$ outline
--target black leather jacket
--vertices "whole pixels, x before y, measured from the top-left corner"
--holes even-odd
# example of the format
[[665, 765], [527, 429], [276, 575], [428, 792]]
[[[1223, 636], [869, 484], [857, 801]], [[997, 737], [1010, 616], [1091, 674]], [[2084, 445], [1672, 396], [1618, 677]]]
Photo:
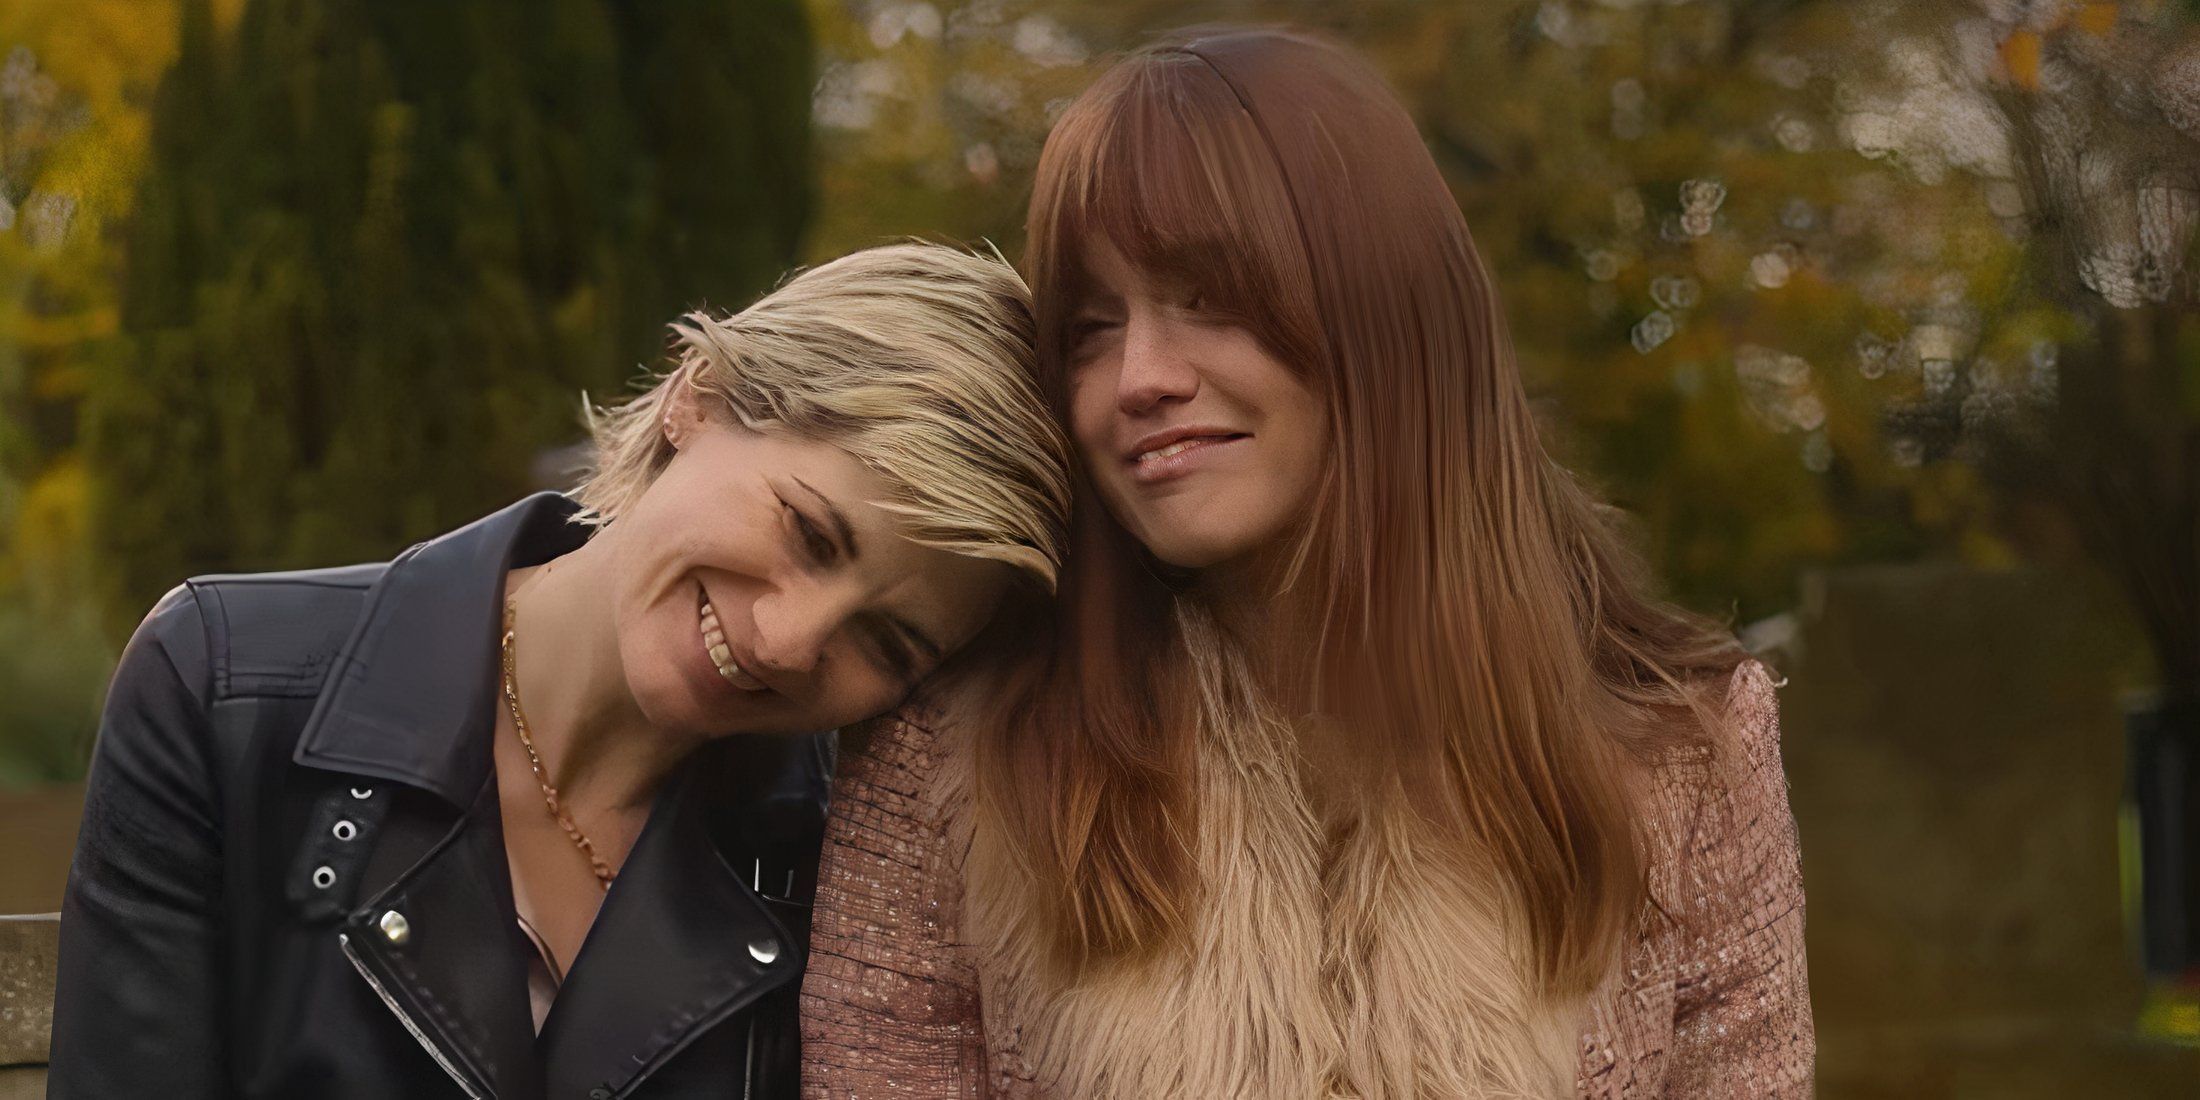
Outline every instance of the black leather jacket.
[[532, 1027], [524, 978], [531, 948], [516, 923], [491, 763], [503, 573], [569, 551], [585, 538], [566, 497], [542, 493], [382, 564], [307, 572], [199, 578], [167, 595], [134, 635], [114, 679], [89, 780], [83, 826], [64, 904], [49, 1087], [52, 1098], [685, 1097], [795, 1096], [799, 1061], [796, 1002], [831, 764], [832, 737], [726, 739], [695, 753], [668, 779], [538, 1037]]

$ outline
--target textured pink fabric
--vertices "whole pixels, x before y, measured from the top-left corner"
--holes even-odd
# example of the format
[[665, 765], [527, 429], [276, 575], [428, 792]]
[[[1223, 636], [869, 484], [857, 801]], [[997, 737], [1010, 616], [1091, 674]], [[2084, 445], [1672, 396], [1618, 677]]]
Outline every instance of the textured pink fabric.
[[[1649, 804], [1653, 894], [1669, 916], [1647, 909], [1628, 957], [1593, 1000], [1582, 1038], [1576, 1093], [1583, 1097], [1807, 1097], [1815, 1058], [1803, 942], [1803, 897], [1796, 836], [1780, 760], [1777, 703], [1769, 673], [1753, 661], [1737, 669], [1727, 705], [1737, 750], [1725, 768], [1700, 760], [1661, 769]], [[1017, 1048], [1014, 1022], [982, 1016], [978, 961], [959, 933], [960, 857], [948, 826], [959, 797], [943, 779], [940, 740], [926, 725], [905, 718], [888, 723], [864, 749], [843, 759], [834, 789], [813, 923], [811, 959], [801, 998], [805, 1098], [1039, 1096]]]

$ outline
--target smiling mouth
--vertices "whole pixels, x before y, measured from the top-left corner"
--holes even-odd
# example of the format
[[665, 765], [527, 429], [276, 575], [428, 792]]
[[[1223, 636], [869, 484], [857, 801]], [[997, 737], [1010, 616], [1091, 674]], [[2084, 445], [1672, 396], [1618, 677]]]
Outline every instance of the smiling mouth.
[[1197, 448], [1244, 438], [1242, 434], [1227, 433], [1216, 435], [1203, 435], [1184, 438], [1162, 447], [1146, 451], [1133, 457], [1135, 463], [1143, 463], [1173, 456]]
[[706, 654], [718, 674], [730, 684], [745, 691], [758, 692], [768, 690], [768, 686], [735, 663], [714, 608], [705, 591], [699, 605], [699, 629]]
[[1141, 443], [1126, 459], [1134, 477], [1142, 481], [1162, 481], [1190, 472], [1204, 450], [1252, 438], [1248, 433], [1221, 431], [1195, 432], [1181, 434], [1173, 433]]

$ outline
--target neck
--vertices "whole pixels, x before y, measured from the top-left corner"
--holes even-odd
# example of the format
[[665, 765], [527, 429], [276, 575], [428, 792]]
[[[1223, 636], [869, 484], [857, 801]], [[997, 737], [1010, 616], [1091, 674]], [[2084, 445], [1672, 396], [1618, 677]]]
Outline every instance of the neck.
[[[696, 743], [655, 728], [644, 716], [628, 688], [621, 660], [612, 595], [614, 587], [604, 565], [606, 539], [601, 536], [547, 565], [512, 571], [507, 578], [506, 597], [513, 609], [514, 682], [531, 741], [549, 783], [558, 790], [560, 801], [578, 816], [647, 808], [663, 779]], [[500, 728], [512, 720], [508, 711], [501, 716]]]
[[1280, 539], [1276, 544], [1202, 571], [1197, 586], [1198, 596], [1208, 605], [1224, 635], [1241, 647], [1268, 688], [1280, 698], [1296, 703], [1313, 670], [1306, 662], [1318, 647], [1312, 629], [1309, 587], [1303, 575], [1293, 578], [1291, 567], [1296, 547]]

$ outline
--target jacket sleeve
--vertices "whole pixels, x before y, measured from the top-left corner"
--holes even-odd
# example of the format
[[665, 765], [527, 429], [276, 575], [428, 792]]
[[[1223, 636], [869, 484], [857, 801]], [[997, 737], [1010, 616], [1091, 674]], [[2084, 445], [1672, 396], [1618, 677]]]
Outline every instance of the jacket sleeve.
[[208, 741], [211, 679], [203, 621], [193, 592], [183, 586], [160, 601], [129, 641], [110, 687], [87, 782], [84, 813], [63, 904], [48, 1091], [52, 1098], [146, 1096], [182, 1100], [228, 1094], [222, 1033], [220, 807]]
[[1691, 930], [1676, 992], [1673, 1048], [1667, 1073], [1671, 1095], [1698, 1097], [1807, 1097], [1811, 1093], [1815, 1047], [1804, 950], [1804, 899], [1797, 832], [1789, 805], [1779, 746], [1778, 706], [1771, 677], [1762, 664], [1750, 661], [1737, 671], [1728, 699], [1730, 726], [1737, 736], [1721, 774], [1726, 780], [1711, 784], [1691, 839], [1692, 856], [1685, 885]]

